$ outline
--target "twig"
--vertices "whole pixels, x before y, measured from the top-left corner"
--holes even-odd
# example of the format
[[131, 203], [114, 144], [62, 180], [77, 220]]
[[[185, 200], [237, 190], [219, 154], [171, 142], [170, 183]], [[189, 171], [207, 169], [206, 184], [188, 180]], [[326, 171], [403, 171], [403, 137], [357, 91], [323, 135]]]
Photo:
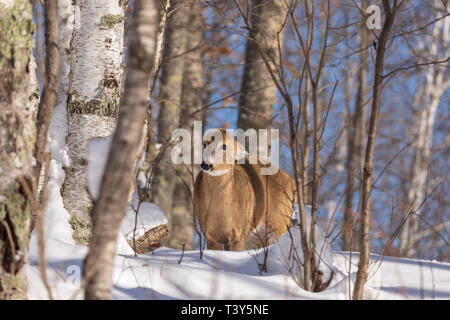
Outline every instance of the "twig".
[[182, 251], [180, 259], [178, 260], [178, 264], [181, 264], [182, 260], [184, 256], [185, 247], [185, 243], [183, 243], [182, 246]]

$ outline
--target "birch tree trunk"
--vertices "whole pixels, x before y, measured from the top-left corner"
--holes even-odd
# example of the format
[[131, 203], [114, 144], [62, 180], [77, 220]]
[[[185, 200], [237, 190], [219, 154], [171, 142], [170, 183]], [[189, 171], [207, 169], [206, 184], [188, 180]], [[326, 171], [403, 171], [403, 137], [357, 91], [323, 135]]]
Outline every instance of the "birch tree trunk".
[[[268, 129], [272, 127], [273, 119], [273, 107], [276, 97], [276, 87], [267, 69], [258, 49], [258, 44], [266, 56], [273, 58], [277, 65], [279, 60], [278, 39], [278, 32], [281, 30], [284, 17], [283, 2], [279, 0], [270, 1], [264, 0], [252, 0], [251, 4], [250, 19], [253, 36], [248, 39], [246, 46], [245, 63], [241, 87], [241, 91], [239, 103], [238, 128], [245, 130], [251, 128], [257, 130], [263, 128]], [[279, 39], [282, 46], [282, 32]]]
[[32, 50], [34, 43], [33, 35], [35, 31], [31, 1], [23, 0], [8, 1], [0, 0], [0, 299], [26, 299], [26, 278], [23, 268], [28, 247], [31, 217], [30, 193], [26, 189], [33, 179], [32, 159], [36, 133], [35, 120], [39, 96], [39, 89], [36, 77], [36, 67], [32, 54]]
[[158, 10], [154, 0], [135, 0], [134, 14], [131, 28], [129, 52], [124, 94], [119, 112], [119, 117], [103, 179], [99, 197], [93, 208], [93, 231], [91, 244], [85, 262], [84, 274], [87, 285], [85, 291], [85, 299], [112, 299], [111, 295], [114, 259], [116, 254], [117, 238], [122, 220], [126, 212], [128, 204], [128, 193], [132, 183], [136, 162], [128, 160], [130, 155], [136, 155], [140, 150], [143, 129], [148, 115], [147, 111], [150, 101], [150, 81], [155, 49], [158, 20], [157, 14]]
[[[202, 11], [198, 0], [195, 0], [189, 7], [189, 20], [186, 28], [187, 34], [187, 40], [185, 60], [182, 84], [179, 126], [190, 130], [193, 138], [193, 121], [197, 120], [201, 120], [202, 113], [197, 111], [201, 109], [203, 101], [203, 91], [204, 87], [202, 54], [204, 31]], [[188, 167], [193, 170], [190, 175], [187, 167], [179, 166], [180, 176], [176, 179], [173, 196], [172, 217], [172, 229], [168, 239], [170, 247], [181, 248], [185, 243], [185, 249], [192, 249], [193, 235], [193, 209], [192, 204], [193, 182], [191, 174], [194, 176], [198, 166]]]
[[[411, 183], [407, 192], [407, 209], [404, 213], [405, 222], [401, 229], [400, 234], [399, 255], [411, 258], [414, 254], [416, 245], [419, 240], [419, 218], [417, 215], [421, 214], [420, 208], [426, 196], [427, 190], [427, 182], [431, 151], [431, 145], [433, 137], [433, 131], [437, 110], [440, 104], [441, 97], [450, 86], [450, 79], [446, 78], [444, 73], [446, 66], [442, 65], [430, 65], [425, 67], [425, 83], [422, 89], [418, 89], [416, 94], [415, 101], [421, 105], [415, 105], [414, 124], [415, 131], [412, 146], [414, 154], [411, 170]], [[450, 18], [446, 17], [437, 21], [434, 25], [431, 36], [429, 41], [424, 42], [420, 41], [419, 44], [421, 55], [427, 57], [429, 61], [446, 59], [450, 53], [449, 46], [449, 38]], [[436, 19], [442, 18], [442, 13], [438, 12]], [[447, 12], [450, 8], [450, 4], [447, 4]], [[435, 2], [438, 6], [440, 2]]]
[[109, 136], [114, 132], [120, 99], [123, 69], [124, 1], [92, 0], [76, 0], [75, 5], [75, 18], [73, 34], [71, 45], [71, 69], [69, 75], [69, 94], [67, 107], [68, 121], [68, 133], [67, 137], [68, 151], [71, 164], [66, 169], [66, 176], [63, 193], [64, 205], [71, 215], [71, 223], [73, 230], [73, 238], [78, 243], [85, 244], [89, 242], [90, 234], [90, 214], [92, 203], [87, 188], [87, 148], [89, 140], [93, 138]]
[[172, 13], [168, 16], [165, 43], [165, 48], [162, 66], [162, 71], [160, 83], [160, 94], [158, 100], [160, 108], [157, 121], [158, 129], [158, 140], [163, 145], [158, 156], [159, 161], [155, 165], [154, 174], [151, 189], [151, 200], [160, 206], [163, 210], [168, 218], [169, 232], [169, 238], [173, 233], [173, 227], [172, 223], [173, 219], [172, 209], [173, 201], [173, 195], [177, 174], [171, 161], [171, 155], [172, 148], [169, 144], [172, 132], [178, 127], [179, 123], [182, 88], [186, 48], [186, 40], [187, 34], [185, 29], [188, 18], [188, 12], [186, 4], [180, 0], [171, 1], [171, 9]]

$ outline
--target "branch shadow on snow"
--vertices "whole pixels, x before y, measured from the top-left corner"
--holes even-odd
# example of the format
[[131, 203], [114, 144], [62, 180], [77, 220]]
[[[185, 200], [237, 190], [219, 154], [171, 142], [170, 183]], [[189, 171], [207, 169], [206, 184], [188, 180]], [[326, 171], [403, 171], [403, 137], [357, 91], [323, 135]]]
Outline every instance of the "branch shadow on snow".
[[128, 299], [151, 300], [176, 300], [176, 298], [163, 294], [162, 294], [155, 290], [151, 288], [141, 287], [130, 288], [126, 288], [119, 286], [115, 285], [113, 288], [113, 296], [117, 299]]
[[420, 298], [427, 299], [450, 299], [450, 291], [437, 290], [433, 290], [420, 288], [400, 286], [395, 286], [391, 287], [381, 287], [380, 290], [387, 292], [396, 294], [401, 295], [407, 298], [416, 299]]
[[[202, 269], [206, 269], [210, 268], [218, 271], [233, 272], [245, 275], [254, 276], [260, 276], [257, 263], [253, 258], [251, 251], [244, 252], [208, 251], [209, 250], [203, 252], [203, 257], [200, 261], [198, 251], [185, 251], [181, 262], [179, 266], [187, 266]], [[151, 259], [153, 263], [156, 262], [178, 261], [181, 256], [181, 251], [172, 249], [160, 248], [153, 253], [137, 256], [139, 257], [120, 255], [129, 259]], [[223, 259], [226, 254], [227, 259]]]

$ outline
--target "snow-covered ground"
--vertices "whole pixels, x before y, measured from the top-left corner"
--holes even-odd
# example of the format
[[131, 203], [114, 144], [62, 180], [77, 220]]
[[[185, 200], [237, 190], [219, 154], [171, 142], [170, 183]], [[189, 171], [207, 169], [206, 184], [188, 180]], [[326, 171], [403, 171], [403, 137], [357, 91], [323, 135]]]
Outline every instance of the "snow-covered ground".
[[[113, 297], [117, 299], [348, 299], [348, 277], [349, 253], [334, 252], [334, 260], [338, 273], [328, 289], [319, 293], [310, 293], [300, 288], [289, 273], [278, 265], [269, 255], [268, 273], [260, 274], [254, 252], [248, 251], [237, 252], [217, 251], [205, 251], [201, 260], [198, 251], [185, 251], [180, 264], [182, 251], [173, 249], [161, 248], [153, 252], [135, 257], [122, 235], [115, 264]], [[369, 281], [366, 290], [366, 299], [450, 299], [450, 264], [427, 261], [422, 261], [385, 257], [381, 264], [381, 256], [373, 256]], [[46, 238], [48, 273], [53, 294], [58, 299], [82, 298], [80, 287], [82, 261], [88, 248], [51, 236]], [[36, 237], [33, 237], [28, 258], [27, 273], [29, 284], [28, 294], [30, 299], [47, 299], [46, 290], [41, 281], [38, 267]], [[357, 261], [357, 255], [353, 255], [351, 264], [352, 268], [351, 284], [353, 284]]]
[[[358, 255], [354, 253], [350, 261], [350, 253], [340, 252], [330, 252], [327, 263], [332, 263], [335, 271], [335, 275], [330, 285], [325, 291], [318, 293], [311, 293], [302, 289], [287, 270], [283, 252], [285, 248], [282, 241], [269, 247], [268, 272], [260, 274], [258, 264], [262, 259], [263, 252], [251, 251], [232, 252], [222, 251], [204, 251], [202, 260], [198, 251], [185, 251], [181, 260], [182, 252], [179, 250], [161, 248], [152, 253], [135, 256], [127, 242], [125, 236], [121, 234], [118, 240], [119, 244], [115, 263], [113, 296], [117, 299], [348, 299], [349, 285], [353, 285], [357, 267]], [[68, 212], [64, 209], [59, 189], [64, 177], [64, 172], [57, 161], [52, 160], [50, 174], [50, 201], [44, 216], [47, 268], [48, 276], [53, 295], [57, 299], [80, 299], [84, 296], [80, 289], [83, 260], [87, 252], [88, 247], [75, 245], [72, 239]], [[366, 289], [365, 297], [369, 299], [450, 299], [450, 264], [446, 263], [381, 257], [374, 255], [371, 262], [369, 279]], [[28, 298], [33, 299], [47, 299], [47, 292], [41, 280], [38, 265], [37, 235], [34, 231], [32, 234], [26, 269], [28, 280]], [[124, 222], [123, 230], [129, 230], [130, 217], [134, 212], [129, 211], [128, 220]]]

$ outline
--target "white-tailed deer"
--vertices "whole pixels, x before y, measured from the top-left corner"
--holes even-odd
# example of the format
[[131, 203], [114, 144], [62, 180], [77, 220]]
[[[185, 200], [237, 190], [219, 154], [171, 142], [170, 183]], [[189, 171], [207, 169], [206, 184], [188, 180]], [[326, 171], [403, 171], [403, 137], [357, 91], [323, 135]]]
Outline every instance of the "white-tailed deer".
[[204, 150], [213, 147], [213, 152], [203, 152], [203, 161], [201, 165], [201, 170], [196, 179], [194, 191], [194, 202], [195, 212], [201, 229], [207, 241], [207, 248], [218, 250], [243, 250], [263, 246], [269, 244], [269, 240], [277, 239], [286, 232], [291, 224], [291, 215], [294, 202], [295, 183], [291, 177], [281, 170], [272, 175], [261, 175], [260, 170], [263, 165], [259, 161], [255, 164], [249, 164], [247, 160], [244, 164], [238, 164], [236, 160], [245, 155], [244, 147], [223, 129], [213, 129], [223, 138], [220, 144], [210, 141], [203, 144]]

